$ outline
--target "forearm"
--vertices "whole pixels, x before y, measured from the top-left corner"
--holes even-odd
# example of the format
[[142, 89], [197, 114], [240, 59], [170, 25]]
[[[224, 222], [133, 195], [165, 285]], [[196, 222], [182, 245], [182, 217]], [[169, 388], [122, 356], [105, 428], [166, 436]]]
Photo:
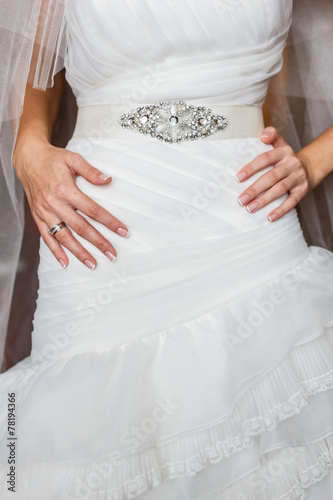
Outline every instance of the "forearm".
[[300, 150], [297, 154], [305, 165], [308, 172], [308, 178], [311, 189], [317, 186], [327, 175], [333, 171], [333, 126], [331, 126], [310, 144]]
[[55, 77], [54, 86], [44, 91], [37, 90], [28, 85], [27, 86], [23, 110], [21, 118], [13, 156], [13, 163], [16, 169], [17, 159], [27, 146], [31, 148], [33, 143], [37, 141], [50, 142], [54, 126], [58, 116], [63, 90], [63, 73], [58, 73]]

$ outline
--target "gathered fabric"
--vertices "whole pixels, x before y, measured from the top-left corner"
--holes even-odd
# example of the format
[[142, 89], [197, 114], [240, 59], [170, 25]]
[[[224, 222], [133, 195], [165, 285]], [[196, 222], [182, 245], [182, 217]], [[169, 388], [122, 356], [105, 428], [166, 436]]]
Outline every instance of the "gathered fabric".
[[[306, 244], [295, 210], [271, 224], [267, 215], [287, 198], [283, 196], [251, 215], [236, 201], [245, 188], [274, 167], [270, 165], [240, 185], [234, 177], [238, 170], [257, 156], [272, 149], [255, 136], [220, 140], [205, 139], [174, 144], [162, 143], [151, 137], [120, 139], [95, 135], [71, 138], [66, 149], [80, 154], [99, 170], [112, 176], [111, 184], [96, 187], [79, 175], [76, 186], [128, 226], [131, 237], [125, 239], [83, 214], [117, 249], [118, 259], [112, 263], [99, 250], [74, 232], [75, 236], [99, 262], [93, 273], [70, 253], [68, 269], [62, 270], [41, 237], [37, 308], [34, 316], [31, 355], [0, 376], [0, 497], [6, 500], [14, 495], [7, 489], [8, 445], [6, 402], [9, 394], [15, 393], [17, 412], [17, 500], [157, 500], [290, 500], [318, 494], [328, 499], [333, 477], [332, 435], [333, 361], [333, 256], [329, 251]], [[73, 0], [65, 5], [67, 48], [65, 60], [66, 76], [81, 106], [184, 100], [200, 105], [262, 105], [271, 79], [282, 67], [282, 54], [291, 24], [292, 4], [291, 0], [241, 0], [236, 4], [198, 0], [140, 1]]]

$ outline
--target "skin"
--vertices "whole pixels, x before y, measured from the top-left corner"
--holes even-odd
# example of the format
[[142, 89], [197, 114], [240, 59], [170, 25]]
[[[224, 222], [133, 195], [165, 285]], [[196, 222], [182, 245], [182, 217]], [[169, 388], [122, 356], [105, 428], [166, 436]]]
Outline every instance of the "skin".
[[90, 269], [94, 269], [97, 264], [96, 260], [78, 241], [69, 228], [63, 228], [53, 236], [47, 233], [47, 229], [62, 220], [79, 235], [94, 245], [113, 262], [117, 254], [112, 244], [105, 238], [82, 216], [78, 214], [77, 209], [92, 219], [101, 223], [124, 238], [129, 235], [127, 226], [88, 197], [75, 185], [76, 176], [80, 175], [93, 184], [102, 186], [110, 183], [113, 179], [91, 165], [80, 155], [64, 149], [55, 147], [50, 144], [52, 131], [58, 115], [63, 91], [63, 73], [58, 73], [55, 78], [54, 87], [41, 91], [34, 89], [29, 85], [27, 86], [23, 112], [20, 122], [18, 134], [12, 159], [14, 167], [26, 193], [32, 215], [44, 241], [58, 260], [62, 267], [67, 267], [69, 260], [64, 248], [66, 248]]
[[259, 155], [237, 172], [236, 178], [239, 182], [243, 182], [251, 177], [255, 173], [266, 167], [274, 165], [274, 169], [264, 174], [238, 197], [239, 204], [247, 209], [248, 213], [254, 213], [264, 207], [269, 203], [283, 195], [289, 193], [288, 199], [276, 209], [268, 214], [268, 220], [273, 222], [279, 219], [296, 206], [308, 191], [316, 187], [333, 169], [333, 126], [331, 126], [315, 140], [296, 154], [272, 126], [266, 128], [261, 139], [263, 143], [273, 145], [274, 149]]
[[[24, 107], [12, 159], [14, 167], [25, 191], [33, 217], [44, 240], [63, 268], [68, 265], [69, 260], [64, 248], [68, 250], [90, 269], [94, 269], [98, 262], [78, 241], [69, 228], [94, 245], [113, 262], [117, 254], [113, 245], [94, 228], [77, 210], [123, 237], [128, 237], [129, 233], [126, 225], [88, 197], [78, 188], [75, 182], [76, 177], [80, 175], [93, 184], [102, 186], [110, 183], [113, 179], [89, 164], [80, 154], [52, 146], [50, 142], [53, 128], [57, 118], [61, 102], [64, 76], [62, 71], [56, 75], [53, 87], [43, 91], [39, 91], [27, 85]], [[267, 126], [261, 139], [266, 144], [272, 144], [275, 149], [260, 155], [240, 170], [235, 176], [241, 183], [263, 168], [274, 164], [274, 169], [266, 173], [239, 196], [239, 202], [247, 195], [246, 202], [240, 203], [250, 212], [255, 212], [289, 191], [289, 197], [283, 204], [268, 215], [269, 221], [277, 220], [294, 207], [307, 192], [321, 182], [325, 176], [333, 170], [333, 125], [308, 146], [297, 153], [280, 137], [274, 128]], [[69, 227], [64, 228], [53, 236], [48, 234], [46, 229], [63, 220]], [[254, 199], [257, 206], [253, 208]]]

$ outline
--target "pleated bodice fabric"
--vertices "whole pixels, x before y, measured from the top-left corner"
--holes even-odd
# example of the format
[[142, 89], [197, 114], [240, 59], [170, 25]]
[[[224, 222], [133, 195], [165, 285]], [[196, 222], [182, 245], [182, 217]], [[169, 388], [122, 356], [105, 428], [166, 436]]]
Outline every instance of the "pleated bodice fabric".
[[186, 99], [235, 104], [263, 104], [270, 78], [281, 69], [283, 51], [291, 21], [292, 0], [141, 0], [71, 0], [67, 5], [67, 16], [69, 36], [69, 49], [66, 63], [67, 77], [80, 105], [125, 101], [153, 102], [168, 99]]

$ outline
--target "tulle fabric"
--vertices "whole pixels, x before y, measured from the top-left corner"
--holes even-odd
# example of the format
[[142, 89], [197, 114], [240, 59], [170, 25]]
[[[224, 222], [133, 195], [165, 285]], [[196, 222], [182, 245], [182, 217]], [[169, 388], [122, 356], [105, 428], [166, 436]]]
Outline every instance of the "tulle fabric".
[[0, 316], [1, 320], [0, 343], [0, 368], [2, 363], [11, 298], [23, 233], [24, 218], [23, 209], [23, 189], [17, 178], [11, 162], [13, 148], [23, 107], [25, 91], [27, 82], [37, 88], [44, 89], [53, 84], [53, 77], [63, 67], [66, 48], [66, 35], [64, 11], [65, 0], [13, 0], [0, 3], [0, 41], [1, 51], [0, 76], [0, 198], [1, 202], [0, 221], [0, 243], [1, 255], [0, 278]]
[[[313, 140], [326, 129], [333, 124], [333, 101], [331, 81], [333, 74], [333, 61], [331, 55], [331, 49], [333, 45], [333, 34], [332, 30], [333, 16], [333, 6], [331, 0], [320, 0], [315, 3], [310, 0], [298, 1], [294, 0], [293, 17], [285, 58], [286, 69], [281, 73], [282, 93], [285, 97], [289, 106], [289, 114], [283, 115], [288, 110], [281, 109], [279, 118], [281, 130], [285, 127], [284, 134], [288, 130], [290, 124], [295, 127], [296, 135], [295, 139], [299, 141], [292, 145], [297, 149]], [[294, 114], [297, 108], [297, 115]]]
[[[319, 0], [314, 3], [310, 0], [294, 0], [293, 20], [285, 60], [285, 70], [280, 78], [282, 84], [276, 95], [277, 100], [272, 99], [271, 112], [274, 124], [292, 147], [297, 151], [308, 144], [327, 128], [333, 125], [333, 98], [331, 81], [333, 77], [333, 59], [331, 53], [331, 49], [333, 45], [333, 4], [331, 0]], [[309, 244], [316, 244], [333, 251], [333, 172], [321, 184], [316, 190], [312, 191], [303, 199], [298, 207], [300, 219], [305, 236]]]

